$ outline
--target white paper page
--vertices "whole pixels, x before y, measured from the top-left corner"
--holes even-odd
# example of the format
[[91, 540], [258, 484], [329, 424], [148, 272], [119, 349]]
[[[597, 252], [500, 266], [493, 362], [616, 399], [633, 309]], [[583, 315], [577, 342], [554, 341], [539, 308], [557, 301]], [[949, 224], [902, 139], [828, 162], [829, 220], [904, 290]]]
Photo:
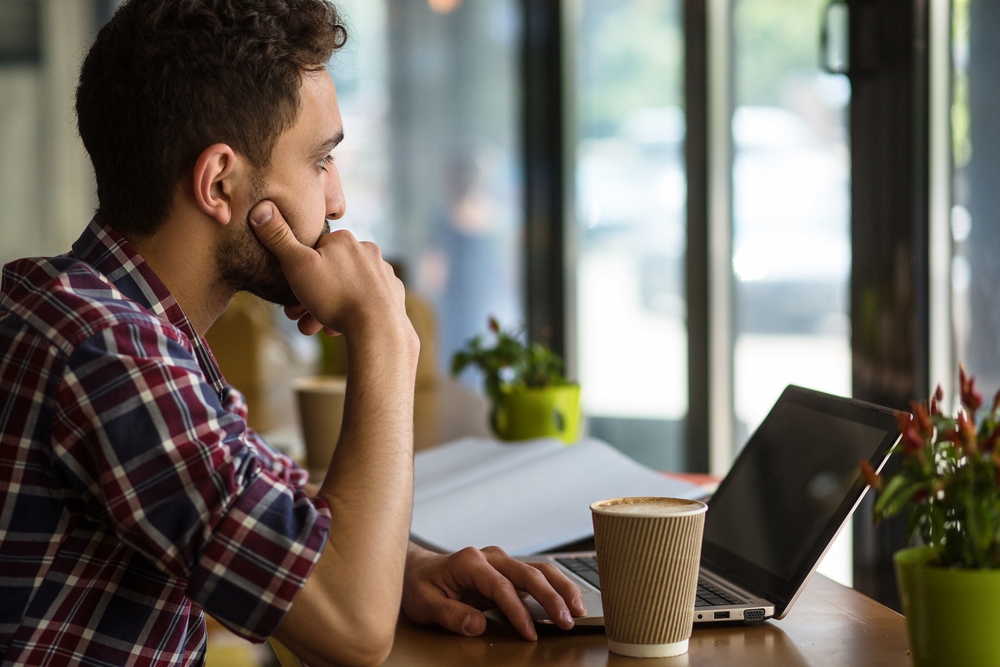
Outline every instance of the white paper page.
[[[592, 524], [589, 506], [594, 501], [613, 497], [650, 495], [694, 498], [703, 495], [703, 491], [695, 485], [667, 478], [635, 462], [609, 445], [589, 438], [570, 447], [546, 448], [545, 455], [535, 456], [525, 465], [514, 467], [495, 465], [508, 451], [511, 457], [525, 457], [522, 452], [511, 450], [496, 454], [494, 447], [508, 448], [510, 444], [490, 443], [493, 447], [479, 447], [483, 440], [454, 443], [453, 453], [468, 466], [475, 467], [475, 457], [464, 457], [463, 447], [479, 453], [490, 451], [489, 468], [501, 471], [493, 475], [468, 475], [464, 468], [460, 475], [476, 478], [472, 484], [458, 486], [445, 479], [449, 492], [437, 493], [417, 483], [412, 532], [419, 540], [452, 552], [470, 545], [478, 547], [496, 545], [513, 554], [528, 555], [592, 536]], [[422, 453], [417, 455], [416, 468], [422, 468]]]
[[415, 503], [437, 496], [450, 493], [459, 488], [476, 485], [480, 480], [494, 478], [510, 470], [531, 466], [538, 459], [567, 450], [563, 442], [553, 438], [545, 438], [513, 443], [504, 443], [495, 440], [469, 437], [417, 453], [414, 459], [414, 493]]

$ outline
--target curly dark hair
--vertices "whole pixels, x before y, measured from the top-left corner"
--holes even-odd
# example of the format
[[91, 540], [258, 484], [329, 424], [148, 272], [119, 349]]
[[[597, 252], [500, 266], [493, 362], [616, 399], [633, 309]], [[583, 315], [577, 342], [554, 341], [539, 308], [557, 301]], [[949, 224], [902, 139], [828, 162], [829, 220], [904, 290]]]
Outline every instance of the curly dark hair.
[[96, 175], [100, 212], [105, 221], [127, 236], [148, 237], [163, 224], [173, 203], [176, 188], [205, 148], [217, 142], [227, 143], [259, 170], [268, 167], [277, 138], [294, 124], [299, 112], [301, 72], [321, 70], [335, 51], [343, 46], [348, 36], [335, 7], [326, 0], [128, 0], [98, 34], [82, 66], [76, 100], [79, 133], [90, 156]]

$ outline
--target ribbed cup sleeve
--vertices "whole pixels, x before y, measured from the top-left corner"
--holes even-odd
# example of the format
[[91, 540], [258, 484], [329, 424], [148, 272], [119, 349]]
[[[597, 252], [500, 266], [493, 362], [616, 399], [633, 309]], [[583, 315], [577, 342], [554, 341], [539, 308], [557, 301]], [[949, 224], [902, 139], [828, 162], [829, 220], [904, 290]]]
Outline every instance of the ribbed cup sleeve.
[[705, 513], [681, 516], [647, 517], [595, 513], [593, 517], [607, 637], [611, 640], [631, 644], [659, 644], [683, 641], [691, 636]]

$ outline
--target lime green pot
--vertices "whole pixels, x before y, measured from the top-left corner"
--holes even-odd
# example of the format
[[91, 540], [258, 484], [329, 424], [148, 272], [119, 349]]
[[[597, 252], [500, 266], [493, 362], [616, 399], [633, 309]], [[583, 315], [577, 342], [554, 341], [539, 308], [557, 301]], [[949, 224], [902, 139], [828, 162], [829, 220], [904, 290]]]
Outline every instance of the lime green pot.
[[503, 389], [500, 399], [494, 407], [492, 418], [492, 428], [499, 438], [510, 441], [522, 440], [543, 437], [555, 437], [572, 444], [578, 439], [580, 422], [580, 386], [571, 384], [542, 388], [520, 387]]
[[911, 653], [915, 667], [937, 667], [951, 665], [966, 667], [1000, 667], [1000, 569], [955, 569], [928, 565], [936, 553], [928, 546], [901, 550], [894, 555], [896, 571], [908, 628]]

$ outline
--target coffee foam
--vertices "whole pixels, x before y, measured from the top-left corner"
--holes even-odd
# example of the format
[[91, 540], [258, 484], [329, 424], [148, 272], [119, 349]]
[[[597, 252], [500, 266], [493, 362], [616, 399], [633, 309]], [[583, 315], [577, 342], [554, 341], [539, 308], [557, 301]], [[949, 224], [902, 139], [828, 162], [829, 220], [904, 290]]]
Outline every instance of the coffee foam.
[[697, 501], [675, 498], [653, 497], [626, 497], [595, 502], [591, 506], [592, 511], [605, 514], [658, 517], [681, 516], [699, 514], [707, 510], [707, 504]]

